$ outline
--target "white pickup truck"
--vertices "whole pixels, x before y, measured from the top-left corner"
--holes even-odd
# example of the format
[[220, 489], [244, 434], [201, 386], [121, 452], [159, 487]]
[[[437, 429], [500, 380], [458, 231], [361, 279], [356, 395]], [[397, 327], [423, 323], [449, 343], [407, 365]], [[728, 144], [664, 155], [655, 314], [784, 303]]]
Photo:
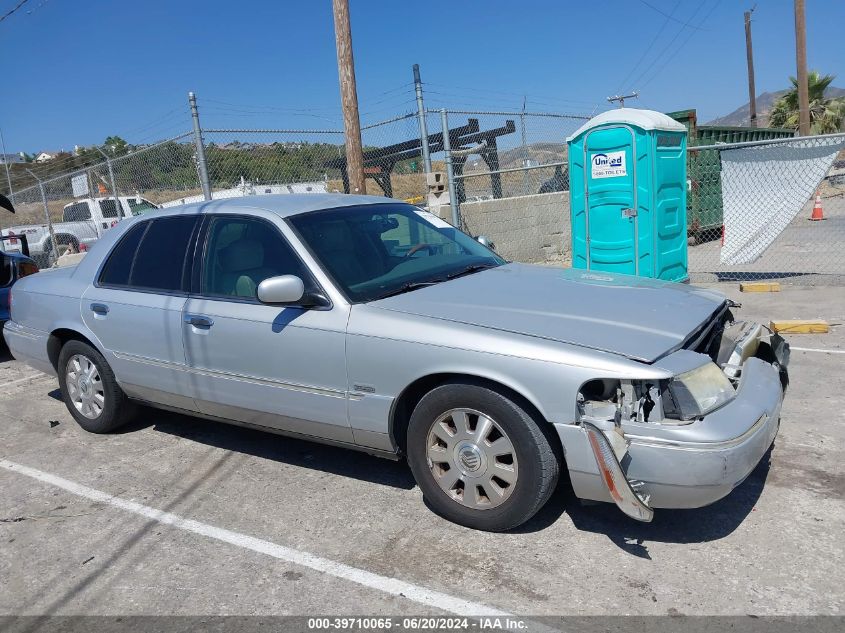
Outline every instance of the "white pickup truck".
[[[140, 196], [118, 196], [119, 208], [113, 197], [104, 197], [81, 199], [64, 206], [62, 222], [52, 224], [57, 246], [61, 249], [64, 246], [79, 251], [85, 249], [94, 242], [107, 230], [116, 225], [120, 221], [159, 207]], [[60, 253], [54, 255], [48, 225], [43, 224], [17, 226], [1, 229], [0, 234], [6, 236], [26, 235], [32, 257], [41, 267], [45, 266]], [[21, 246], [13, 239], [6, 241], [6, 252], [13, 252]]]

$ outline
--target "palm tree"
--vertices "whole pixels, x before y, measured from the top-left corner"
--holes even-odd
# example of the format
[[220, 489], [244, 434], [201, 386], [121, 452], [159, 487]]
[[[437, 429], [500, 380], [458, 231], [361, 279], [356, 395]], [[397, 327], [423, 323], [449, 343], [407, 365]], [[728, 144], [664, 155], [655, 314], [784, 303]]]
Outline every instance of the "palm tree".
[[[845, 122], [845, 97], [825, 98], [824, 93], [835, 78], [834, 74], [821, 76], [818, 71], [810, 71], [808, 75], [808, 84], [811, 134], [821, 134], [834, 133], [842, 130]], [[795, 129], [799, 128], [798, 82], [795, 77], [789, 77], [793, 87], [775, 102], [771, 111], [769, 121], [769, 126]]]

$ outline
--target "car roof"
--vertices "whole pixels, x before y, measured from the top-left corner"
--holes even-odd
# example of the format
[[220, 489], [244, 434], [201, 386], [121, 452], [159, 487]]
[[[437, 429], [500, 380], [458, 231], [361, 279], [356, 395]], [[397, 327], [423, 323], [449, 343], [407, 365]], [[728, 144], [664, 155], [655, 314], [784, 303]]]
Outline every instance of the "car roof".
[[256, 195], [199, 202], [156, 210], [151, 215], [191, 213], [215, 213], [236, 212], [240, 209], [260, 209], [274, 213], [283, 218], [315, 211], [362, 205], [396, 203], [407, 204], [400, 200], [378, 196], [339, 194], [311, 194], [280, 194]]

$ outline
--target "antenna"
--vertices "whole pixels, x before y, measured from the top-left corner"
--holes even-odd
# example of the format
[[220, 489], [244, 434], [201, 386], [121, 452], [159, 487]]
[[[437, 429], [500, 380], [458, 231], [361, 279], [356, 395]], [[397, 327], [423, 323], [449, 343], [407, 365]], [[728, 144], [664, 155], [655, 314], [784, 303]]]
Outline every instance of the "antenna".
[[620, 108], [624, 108], [624, 103], [625, 99], [638, 98], [639, 96], [638, 91], [635, 91], [630, 94], [624, 95], [615, 95], [607, 98], [608, 102], [612, 103], [618, 101], [620, 105]]

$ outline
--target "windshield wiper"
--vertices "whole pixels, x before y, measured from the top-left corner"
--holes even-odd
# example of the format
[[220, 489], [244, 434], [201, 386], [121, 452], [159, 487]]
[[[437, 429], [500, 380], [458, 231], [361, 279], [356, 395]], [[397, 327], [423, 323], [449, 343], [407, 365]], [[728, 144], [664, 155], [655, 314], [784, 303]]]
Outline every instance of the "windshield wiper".
[[447, 277], [448, 279], [452, 279], [469, 274], [476, 272], [480, 270], [486, 269], [494, 267], [498, 267], [498, 264], [488, 263], [480, 264], [475, 264], [469, 265], [462, 269], [448, 274]]
[[417, 282], [408, 282], [396, 288], [374, 297], [370, 300], [378, 300], [408, 292], [424, 287], [431, 286], [443, 280], [431, 280], [433, 281]]

